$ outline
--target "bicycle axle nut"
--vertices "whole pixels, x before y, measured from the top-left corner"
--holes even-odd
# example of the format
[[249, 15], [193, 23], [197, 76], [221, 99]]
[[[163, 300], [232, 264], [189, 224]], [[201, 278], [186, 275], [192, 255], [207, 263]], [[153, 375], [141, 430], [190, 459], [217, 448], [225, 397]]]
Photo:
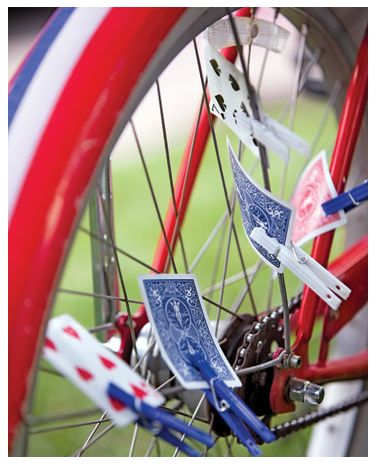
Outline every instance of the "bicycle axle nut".
[[290, 400], [299, 402], [312, 404], [316, 405], [321, 403], [323, 399], [325, 394], [324, 387], [318, 385], [309, 381], [296, 378], [291, 378], [289, 382], [289, 390], [288, 395]]

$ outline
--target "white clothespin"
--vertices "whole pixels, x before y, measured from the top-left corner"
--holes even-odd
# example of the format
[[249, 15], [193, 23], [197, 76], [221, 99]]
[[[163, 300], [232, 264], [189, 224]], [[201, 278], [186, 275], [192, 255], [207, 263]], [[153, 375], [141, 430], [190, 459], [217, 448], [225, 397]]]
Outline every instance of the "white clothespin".
[[288, 128], [284, 126], [277, 121], [273, 119], [269, 116], [264, 114], [263, 120], [264, 124], [272, 130], [278, 138], [290, 148], [294, 149], [305, 157], [309, 157], [310, 153], [310, 147], [307, 141], [302, 138], [298, 135], [293, 132]]
[[250, 125], [253, 137], [267, 148], [272, 150], [280, 156], [283, 160], [287, 162], [289, 158], [289, 149], [294, 149], [307, 158], [309, 155], [310, 149], [307, 141], [306, 141], [290, 130], [270, 117], [264, 114], [261, 121], [246, 116], [243, 112], [239, 112], [236, 117], [239, 124], [245, 128]]
[[281, 261], [283, 265], [289, 269], [333, 309], [337, 310], [342, 301], [338, 296], [345, 300], [349, 297], [351, 290], [326, 269], [310, 256], [292, 243], [292, 248], [281, 244], [274, 238], [268, 236], [263, 228], [259, 227], [255, 227], [251, 233], [251, 238], [261, 245], [271, 254], [275, 255]]

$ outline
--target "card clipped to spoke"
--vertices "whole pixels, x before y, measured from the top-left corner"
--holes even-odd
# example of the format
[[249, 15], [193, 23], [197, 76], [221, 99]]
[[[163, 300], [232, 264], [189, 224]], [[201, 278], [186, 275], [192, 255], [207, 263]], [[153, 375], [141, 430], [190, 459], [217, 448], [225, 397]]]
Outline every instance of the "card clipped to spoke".
[[296, 208], [296, 212], [292, 235], [292, 240], [296, 245], [300, 246], [319, 235], [326, 232], [334, 229], [345, 224], [347, 220], [345, 212], [341, 210], [330, 215], [325, 214], [322, 207], [322, 203], [337, 196], [337, 193], [328, 168], [327, 160], [325, 151], [322, 151], [310, 162], [303, 172], [291, 200], [292, 205]]
[[219, 53], [207, 40], [203, 40], [204, 44], [204, 53], [210, 98], [210, 111], [223, 121], [258, 158], [259, 154], [258, 142], [273, 151], [286, 162], [289, 158], [289, 150], [294, 149], [304, 156], [309, 155], [309, 147], [307, 142], [296, 134], [266, 115], [262, 113], [259, 121], [252, 117], [252, 111], [249, 99], [249, 95], [244, 75], [230, 62]]
[[215, 372], [218, 377], [225, 382], [228, 387], [241, 386], [241, 382], [225, 357], [215, 337], [204, 307], [196, 278], [192, 275], [174, 274], [158, 274], [160, 275], [140, 276], [139, 282], [149, 320], [151, 324], [164, 359], [181, 384], [187, 389], [204, 389], [210, 387], [197, 368], [192, 365], [190, 355], [196, 352], [203, 355], [206, 362]]
[[44, 345], [44, 356], [50, 364], [90, 398], [94, 403], [107, 412], [112, 421], [118, 426], [126, 425], [137, 419], [137, 413], [126, 407], [108, 395], [108, 385], [113, 382], [126, 392], [143, 402], [154, 407], [160, 406], [165, 400], [163, 396], [149, 385], [144, 379], [130, 368], [124, 361], [109, 350], [72, 317], [68, 315], [63, 315], [49, 320]]
[[238, 197], [243, 226], [247, 237], [255, 250], [266, 263], [277, 271], [282, 272], [284, 268], [281, 262], [272, 254], [271, 254], [251, 237], [251, 233], [255, 227], [262, 227], [270, 237], [275, 238], [280, 243], [284, 245], [290, 245], [291, 235], [291, 228], [294, 216], [294, 210], [292, 206], [274, 196], [269, 192], [257, 184], [247, 173], [241, 165], [227, 137], [227, 146]]

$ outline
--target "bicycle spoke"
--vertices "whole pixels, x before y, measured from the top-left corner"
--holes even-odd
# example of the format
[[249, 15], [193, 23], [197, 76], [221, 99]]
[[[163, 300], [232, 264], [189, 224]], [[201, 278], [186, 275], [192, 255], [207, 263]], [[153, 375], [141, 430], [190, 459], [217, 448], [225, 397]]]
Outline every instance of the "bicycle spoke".
[[229, 456], [233, 457], [234, 456], [232, 450], [232, 448], [235, 438], [232, 434], [232, 437], [230, 442], [227, 440], [230, 439], [226, 436], [225, 435], [225, 440], [227, 448], [227, 452], [225, 456], [227, 457]]
[[[182, 416], [188, 418], [192, 418], [193, 415], [189, 413], [187, 413], [177, 410], [173, 409], [163, 406], [162, 408], [166, 411], [168, 411], [173, 414], [176, 415]], [[194, 419], [203, 423], [207, 424], [210, 422], [205, 419], [195, 416]]]
[[[140, 428], [138, 422], [135, 423], [130, 447], [128, 456], [133, 458], [133, 455], [138, 437]], [[143, 377], [145, 373], [146, 375], [146, 382], [149, 383], [151, 375], [151, 371], [147, 368], [147, 361], [145, 358], [143, 365], [142, 372], [141, 370], [141, 374]], [[155, 344], [155, 341], [153, 341], [153, 344]], [[145, 357], [147, 356], [142, 356]]]
[[[244, 300], [247, 295], [247, 287], [245, 286], [239, 293], [231, 307], [231, 312], [233, 312], [237, 313]], [[256, 276], [263, 265], [263, 263], [261, 260], [255, 265], [253, 273], [250, 276], [250, 283], [252, 284]]]
[[[221, 307], [223, 300], [225, 287], [225, 283], [226, 277], [229, 258], [230, 249], [232, 234], [231, 232], [233, 228], [234, 220], [234, 214], [236, 202], [236, 196], [237, 195], [233, 194], [230, 212], [230, 221], [227, 240], [225, 256], [224, 263], [221, 286], [220, 289], [219, 304]], [[218, 309], [215, 326], [215, 335], [217, 336], [218, 332], [221, 314], [221, 308], [219, 307]]]
[[170, 388], [162, 390], [162, 394], [168, 398], [168, 397], [172, 397], [179, 393], [184, 391], [185, 389], [181, 385], [177, 385], [175, 386]]
[[[192, 415], [188, 423], [188, 426], [191, 426], [193, 422], [196, 418], [198, 412], [205, 399], [205, 395], [204, 392], [198, 403], [193, 414]], [[174, 451], [173, 457], [176, 457], [179, 453], [180, 452], [179, 448], [176, 448], [175, 453]], [[180, 439], [180, 443], [182, 443], [187, 435], [183, 434]]]
[[[212, 287], [213, 286], [217, 276], [220, 264], [221, 256], [222, 253], [225, 236], [226, 227], [222, 227], [222, 232], [220, 236], [219, 241], [216, 252], [216, 254], [212, 271], [210, 283], [211, 283], [210, 287]], [[207, 313], [209, 313], [210, 307], [209, 303], [207, 306]]]
[[172, 264], [175, 273], [177, 273], [177, 269], [173, 254], [172, 249], [167, 236], [161, 214], [159, 206], [153, 186], [146, 163], [138, 137], [135, 127], [132, 120], [130, 120], [130, 123], [138, 151], [144, 171], [152, 199], [160, 225], [163, 237], [165, 241]]
[[310, 74], [311, 70], [314, 66], [318, 64], [319, 61], [322, 54], [322, 50], [318, 47], [312, 55], [308, 63], [303, 67], [298, 88], [298, 92], [299, 94], [303, 91]]
[[[209, 426], [208, 430], [207, 430], [209, 435], [212, 435], [214, 419], [214, 415], [211, 413], [210, 417]], [[203, 456], [207, 458], [208, 452], [210, 449], [207, 444], [207, 446], [205, 448]], [[219, 438], [219, 436], [216, 436], [214, 440], [214, 444], [212, 446], [214, 447]]]
[[[106, 416], [107, 412], [105, 411], [104, 411], [97, 423], [89, 435], [81, 448], [73, 455], [79, 457], [80, 457], [89, 446], [95, 442], [96, 437], [94, 439], [93, 437], [97, 431]], [[111, 428], [115, 425], [111, 424], [101, 432], [102, 433], [109, 428]], [[100, 434], [96, 436], [98, 436], [100, 439]]]
[[167, 134], [166, 129], [163, 106], [161, 94], [159, 81], [156, 79], [156, 84], [158, 96], [158, 101], [160, 112], [162, 128], [165, 151], [167, 166], [168, 174], [172, 197], [172, 201], [174, 210], [176, 216], [175, 231], [174, 235], [171, 240], [171, 246], [174, 246], [174, 243], [177, 237], [179, 237], [185, 270], [188, 270], [188, 266], [184, 244], [179, 223], [179, 212], [177, 207], [174, 189], [172, 172], [168, 142]]
[[[39, 434], [49, 432], [57, 431], [65, 429], [71, 429], [100, 423], [99, 422], [99, 420], [91, 420], [89, 421], [81, 422], [69, 424], [65, 424], [61, 425], [38, 429], [34, 430], [30, 430], [29, 432], [31, 435], [35, 434]], [[108, 422], [111, 420], [108, 417], [107, 419], [103, 419], [101, 423]]]
[[83, 410], [79, 411], [55, 415], [27, 416], [28, 425], [32, 427], [43, 424], [55, 422], [62, 420], [66, 420], [83, 417], [92, 415], [101, 411], [97, 408]]
[[[242, 272], [240, 272], [236, 274], [229, 277], [225, 279], [224, 286], [227, 286], [239, 281], [243, 279], [244, 277]], [[207, 288], [202, 291], [202, 295], [205, 296], [211, 294], [221, 288], [222, 282], [217, 282], [213, 284], [208, 288]], [[259, 270], [260, 266], [258, 262], [257, 264], [253, 266], [246, 269], [246, 270], [248, 277], [251, 277], [256, 270]]]
[[[180, 210], [183, 210], [185, 197], [186, 187], [188, 180], [190, 172], [191, 165], [193, 153], [194, 153], [197, 136], [199, 129], [204, 102], [204, 95], [203, 93], [200, 103], [198, 112], [198, 116], [196, 121], [191, 144], [190, 151], [187, 164], [185, 176], [183, 182], [181, 194], [180, 205]], [[204, 89], [207, 85], [207, 78], [204, 83]]]
[[63, 378], [63, 376], [60, 372], [56, 371], [53, 369], [48, 368], [43, 366], [39, 366], [39, 370], [43, 372], [51, 374], [56, 376], [59, 377]]
[[159, 440], [157, 437], [155, 440], [156, 453], [157, 457], [161, 457], [161, 447], [159, 441]]
[[[296, 64], [294, 77], [293, 84], [289, 106], [288, 128], [293, 132], [297, 108], [297, 104], [299, 92], [299, 85], [303, 63], [305, 50], [307, 30], [307, 27], [304, 23], [301, 28], [299, 46], [298, 56]], [[280, 187], [280, 191], [279, 195], [282, 199], [285, 192], [288, 169], [291, 155], [289, 151], [288, 160], [284, 163]]]
[[[317, 64], [320, 58], [322, 53], [322, 49], [317, 49], [312, 56], [309, 62], [302, 71], [299, 82], [297, 96], [300, 97], [304, 90], [306, 84], [310, 76], [311, 68]], [[290, 100], [284, 108], [280, 115], [278, 119], [279, 123], [285, 121], [289, 115], [290, 111]]]
[[[124, 298], [102, 294], [86, 292], [67, 289], [59, 288], [58, 292], [76, 295], [81, 296], [97, 298], [104, 299], [122, 301], [124, 301]], [[138, 300], [129, 299], [128, 302], [134, 304], [143, 304], [143, 302]], [[111, 323], [106, 323], [107, 325]], [[100, 325], [103, 326], [104, 324]]]
[[222, 216], [221, 216], [206, 240], [196, 255], [192, 263], [187, 271], [191, 273], [200, 261], [203, 256], [220, 230], [226, 222], [229, 214], [227, 209]]
[[151, 351], [154, 349], [156, 342], [154, 339], [153, 342], [150, 344], [145, 352], [140, 358], [136, 364], [132, 368], [134, 371], [141, 366], [144, 361]]
[[[89, 224], [91, 231], [99, 235], [107, 235], [107, 227], [114, 238], [114, 224], [110, 173], [111, 162], [109, 158], [103, 165], [100, 176], [97, 180], [97, 185], [91, 193], [89, 204]], [[111, 295], [116, 289], [118, 281], [118, 275], [113, 250], [107, 246], [105, 242], [96, 242], [91, 239], [92, 273], [93, 287], [94, 293]], [[94, 308], [95, 324], [101, 324], [107, 322], [111, 322], [120, 309], [118, 301], [101, 301], [95, 298], [94, 303]], [[100, 209], [103, 204], [104, 212]]]
[[157, 388], [156, 386], [156, 390], [160, 390], [166, 386], [170, 383], [172, 383], [176, 378], [175, 374], [174, 376], [171, 377], [164, 382], [160, 385]]
[[[112, 229], [111, 230], [111, 225], [108, 221], [106, 230], [108, 238], [112, 245], [113, 253], [115, 260], [120, 282], [124, 297], [125, 306], [127, 311], [128, 319], [128, 324], [130, 328], [132, 342], [132, 346], [137, 359], [138, 359], [138, 353], [136, 343], [136, 338], [129, 301], [125, 284], [116, 247]], [[106, 220], [106, 211], [105, 206], [103, 202], [101, 202], [101, 206], [104, 217]]]
[[273, 293], [275, 280], [276, 278], [276, 274], [274, 270], [270, 270], [270, 276], [269, 281], [267, 294], [266, 309], [271, 309], [272, 305]]
[[[157, 273], [158, 271], [154, 268], [152, 267], [148, 264], [128, 253], [120, 248], [116, 246], [114, 246], [114, 248], [117, 252], [141, 265], [147, 269], [153, 272]], [[104, 242], [105, 241], [107, 237], [103, 238], [93, 233], [86, 228], [80, 225], [78, 229], [89, 235], [94, 239]], [[112, 243], [108, 243], [108, 246], [113, 247]]]
[[[202, 299], [210, 303], [214, 306], [218, 308], [232, 316], [242, 319], [242, 317], [232, 310], [222, 305], [221, 305], [210, 299], [205, 296], [202, 296]], [[248, 288], [246, 292], [248, 293]]]
[[134, 424], [134, 429], [130, 447], [128, 457], [132, 457], [137, 439], [139, 430], [139, 424], [137, 423]]
[[[315, 136], [312, 140], [311, 145], [311, 149], [310, 158], [314, 152], [322, 135], [325, 129], [327, 122], [339, 96], [341, 89], [341, 83], [337, 80], [333, 86], [328, 102], [321, 118], [320, 117], [319, 126]], [[304, 164], [303, 169], [304, 169], [306, 164]]]
[[144, 457], [148, 457], [152, 455], [151, 454], [158, 440], [158, 438], [157, 436], [153, 436], [148, 446], [146, 453], [145, 452]]
[[[266, 67], [267, 59], [268, 59], [270, 50], [269, 49], [265, 49], [261, 68], [256, 89], [258, 94], [260, 95], [261, 85], [264, 78], [264, 75]], [[277, 20], [279, 13], [280, 8], [276, 8], [274, 14], [273, 24], [275, 24]]]
[[87, 329], [89, 333], [95, 333], [106, 330], [115, 328], [115, 323], [113, 322], [109, 323], [107, 323], [92, 327]]
[[[232, 230], [234, 227], [234, 222], [236, 202], [237, 195], [234, 187], [233, 187], [231, 199], [231, 206], [229, 210], [229, 222], [228, 237], [224, 261], [223, 275], [220, 290], [219, 304], [222, 305], [224, 296], [225, 285], [225, 281], [227, 276], [227, 272], [229, 256], [230, 248], [231, 246]], [[216, 319], [215, 332], [216, 337], [219, 330], [220, 319], [221, 315], [221, 309], [219, 308]], [[238, 154], [239, 161], [241, 161], [242, 150], [241, 146], [243, 145], [239, 139], [239, 147]], [[247, 67], [249, 71], [251, 47], [249, 45], [248, 63]]]
[[281, 363], [283, 359], [284, 353], [280, 353], [279, 356], [273, 359], [257, 365], [249, 367], [236, 371], [237, 375], [242, 375], [259, 372], [260, 371], [268, 368], [273, 367]]
[[81, 456], [88, 448], [94, 444], [113, 428], [116, 426], [114, 424], [110, 424], [91, 439], [90, 438], [87, 440], [87, 444], [83, 445], [81, 449], [80, 454], [77, 454], [80, 452], [76, 452], [71, 456]]
[[[229, 218], [229, 212], [227, 208], [219, 219], [209, 235], [204, 243], [199, 250], [190, 266], [188, 271], [192, 272], [193, 270], [200, 261], [218, 233], [223, 226], [226, 225], [227, 221]], [[249, 173], [251, 175], [253, 174], [257, 165], [257, 161], [254, 161]], [[236, 193], [235, 188], [236, 187], [232, 186], [230, 194], [231, 198]]]

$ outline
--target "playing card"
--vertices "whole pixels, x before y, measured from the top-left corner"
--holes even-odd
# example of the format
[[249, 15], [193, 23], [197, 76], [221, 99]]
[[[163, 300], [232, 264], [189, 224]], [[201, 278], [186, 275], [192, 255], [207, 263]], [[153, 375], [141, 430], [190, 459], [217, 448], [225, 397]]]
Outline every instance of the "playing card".
[[265, 262], [281, 273], [284, 268], [280, 261], [273, 255], [268, 253], [264, 248], [251, 238], [252, 230], [256, 227], [261, 227], [266, 230], [267, 235], [277, 239], [278, 243], [290, 245], [291, 235], [291, 225], [293, 221], [294, 210], [289, 204], [277, 198], [257, 184], [247, 173], [243, 168], [237, 158], [227, 137], [227, 145], [234, 178], [236, 186], [243, 226], [247, 237], [255, 250]]
[[153, 406], [160, 406], [164, 401], [164, 397], [153, 389], [147, 382], [130, 368], [124, 361], [109, 350], [69, 315], [64, 315], [51, 319], [48, 323], [44, 347], [44, 357], [61, 373], [83, 392], [102, 409], [106, 411], [114, 423], [118, 426], [126, 425], [137, 419], [137, 414], [124, 406], [119, 402], [109, 397], [107, 393], [108, 384], [112, 382], [127, 392]]
[[193, 275], [172, 274], [160, 274], [153, 276], [143, 276], [139, 278], [140, 286], [148, 318], [151, 324], [163, 357], [169, 367], [183, 386], [188, 389], [201, 389], [209, 387], [208, 383], [203, 379], [199, 371], [190, 364], [189, 349], [201, 350], [209, 364], [220, 378], [230, 387], [241, 386], [240, 381], [224, 355], [214, 335], [204, 308], [196, 279]]
[[259, 151], [253, 136], [251, 124], [247, 119], [251, 117], [251, 109], [246, 91], [247, 91], [244, 75], [231, 63], [224, 58], [219, 52], [212, 47], [208, 41], [204, 40], [204, 53], [208, 83], [208, 87], [211, 95], [210, 104], [210, 109], [212, 113], [224, 121], [240, 138], [245, 145], [257, 156], [259, 156]]
[[326, 155], [325, 151], [322, 151], [309, 163], [300, 178], [290, 203], [296, 208], [296, 213], [293, 228], [292, 237], [292, 241], [299, 246], [313, 238], [323, 233], [343, 225], [346, 223], [346, 215], [343, 210], [327, 216], [323, 210], [321, 204], [337, 195], [328, 167]]
[[259, 156], [257, 142], [274, 151], [283, 159], [287, 161], [289, 157], [289, 149], [293, 148], [303, 155], [308, 155], [309, 149], [307, 142], [281, 124], [264, 114], [259, 121], [253, 118], [244, 74], [239, 71], [234, 65], [223, 57], [208, 41], [204, 40], [204, 52], [209, 91], [211, 96], [210, 103], [210, 109], [212, 113], [224, 121], [227, 125], [255, 155]]

